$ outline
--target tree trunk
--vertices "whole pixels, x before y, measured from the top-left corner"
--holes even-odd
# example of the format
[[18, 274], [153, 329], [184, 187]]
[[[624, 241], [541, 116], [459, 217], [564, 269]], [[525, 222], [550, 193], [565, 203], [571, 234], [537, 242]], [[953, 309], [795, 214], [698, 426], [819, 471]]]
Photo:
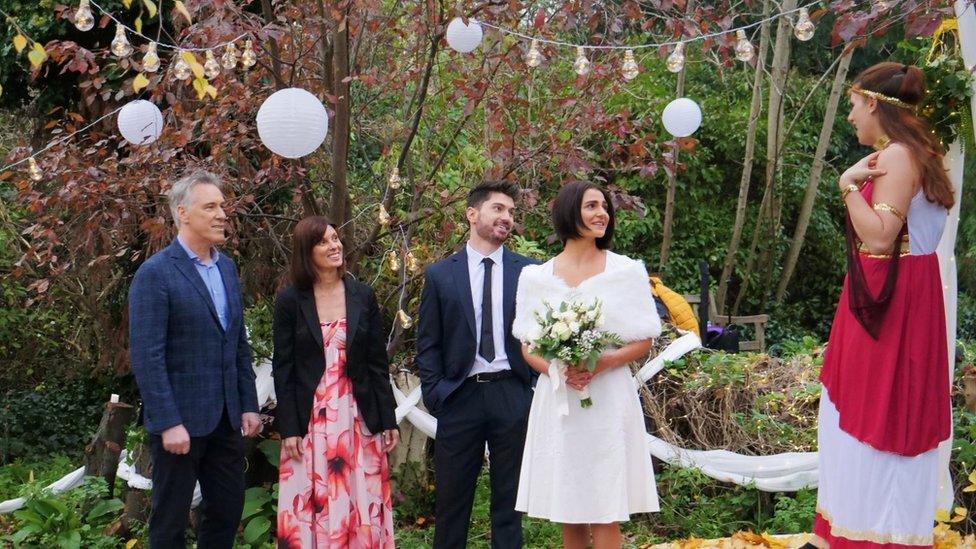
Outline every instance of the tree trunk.
[[[343, 18], [336, 25], [333, 35], [332, 61], [333, 69], [333, 87], [336, 100], [335, 107], [333, 137], [332, 172], [333, 185], [330, 208], [331, 220], [338, 226], [344, 225], [351, 217], [349, 193], [347, 177], [348, 153], [351, 113], [351, 102], [349, 94], [349, 35], [348, 28], [349, 20], [348, 11], [352, 8], [346, 7], [343, 11]], [[342, 234], [352, 234], [352, 227], [347, 227], [342, 230]]]
[[117, 402], [109, 402], [104, 413], [97, 431], [89, 445], [85, 449], [85, 475], [97, 475], [106, 479], [110, 498], [114, 493], [114, 483], [118, 466], [120, 454], [125, 445], [126, 435], [126, 429], [133, 419], [135, 410], [131, 405]]
[[[679, 148], [676, 142], [672, 147], [672, 160], [675, 166], [668, 174], [668, 184], [663, 225], [662, 238], [659, 266], [660, 271], [664, 270], [669, 254], [672, 239], [674, 208], [678, 162]], [[684, 88], [686, 72], [684, 66], [679, 73], [676, 89], [676, 97], [684, 97]], [[694, 12], [695, 0], [688, 0], [686, 7], [686, 16], [691, 16]]]
[[[762, 23], [753, 87], [749, 120], [747, 130], [745, 153], [731, 241], [727, 249], [716, 297], [716, 308], [721, 313], [725, 313], [728, 286], [736, 260], [736, 256], [741, 239], [747, 208], [752, 169], [754, 160], [755, 145], [758, 121], [762, 108], [762, 84], [764, 76], [765, 58], [767, 53], [769, 41], [769, 22]], [[771, 9], [769, 0], [765, 0], [763, 8], [763, 19], [768, 19]]]
[[[756, 262], [758, 248], [763, 230], [763, 221], [771, 208], [778, 163], [778, 157], [783, 134], [783, 105], [790, 58], [791, 34], [791, 23], [785, 18], [779, 18], [772, 64], [770, 72], [770, 84], [767, 117], [766, 183], [749, 251], [745, 273], [733, 309], [733, 314], [737, 314], [743, 300], [748, 291], [749, 284]], [[797, 0], [784, 0], [781, 11], [790, 11], [795, 9]], [[772, 242], [767, 242], [766, 245], [772, 245]]]
[[804, 242], [805, 234], [808, 227], [824, 165], [824, 160], [829, 143], [840, 99], [852, 57], [853, 47], [848, 47], [842, 55], [828, 99], [825, 113], [806, 190], [797, 221], [790, 248], [785, 262], [784, 267], [775, 295], [775, 302], [782, 302], [793, 273]]

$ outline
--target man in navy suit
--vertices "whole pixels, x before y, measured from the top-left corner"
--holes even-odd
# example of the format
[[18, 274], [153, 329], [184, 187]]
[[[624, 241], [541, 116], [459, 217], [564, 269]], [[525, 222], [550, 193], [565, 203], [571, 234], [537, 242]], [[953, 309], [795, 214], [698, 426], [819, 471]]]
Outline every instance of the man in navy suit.
[[524, 266], [535, 262], [503, 247], [513, 227], [516, 203], [521, 195], [516, 185], [505, 181], [482, 182], [469, 193], [466, 212], [471, 237], [463, 250], [427, 268], [420, 308], [417, 347], [424, 403], [438, 421], [435, 443], [436, 507], [435, 549], [465, 548], [477, 478], [482, 467], [486, 442], [490, 453], [492, 548], [516, 548], [522, 546], [521, 514], [514, 509], [534, 374], [522, 357], [521, 344], [511, 334], [518, 277]]
[[254, 436], [260, 429], [255, 381], [243, 320], [243, 304], [236, 267], [230, 259], [217, 251], [215, 246], [224, 242], [226, 217], [219, 178], [207, 172], [195, 172], [175, 183], [167, 195], [179, 235], [169, 246], [144, 262], [136, 273], [129, 292], [130, 358], [142, 399], [142, 417], [149, 434], [153, 465], [152, 509], [149, 526], [150, 548], [185, 548], [185, 533], [195, 483], [201, 483], [203, 517], [197, 536], [199, 548], [232, 548], [244, 502], [244, 436]]

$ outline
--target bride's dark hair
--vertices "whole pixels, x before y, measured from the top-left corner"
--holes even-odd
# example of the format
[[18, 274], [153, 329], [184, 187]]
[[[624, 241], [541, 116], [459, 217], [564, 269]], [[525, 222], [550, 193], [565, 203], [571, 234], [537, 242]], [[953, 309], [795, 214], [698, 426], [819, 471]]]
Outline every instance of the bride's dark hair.
[[607, 211], [609, 219], [606, 230], [604, 235], [595, 241], [597, 248], [602, 250], [611, 249], [615, 224], [615, 216], [613, 204], [610, 195], [606, 190], [592, 182], [584, 181], [574, 181], [563, 186], [554, 200], [551, 213], [553, 226], [557, 236], [564, 244], [567, 240], [581, 237], [580, 228], [584, 227], [581, 211], [584, 196], [587, 190], [594, 189], [602, 194], [607, 203]]

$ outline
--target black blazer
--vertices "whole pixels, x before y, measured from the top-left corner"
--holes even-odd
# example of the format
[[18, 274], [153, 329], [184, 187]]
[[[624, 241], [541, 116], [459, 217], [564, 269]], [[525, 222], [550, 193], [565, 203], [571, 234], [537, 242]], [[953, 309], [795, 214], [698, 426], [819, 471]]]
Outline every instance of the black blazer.
[[[312, 291], [288, 287], [281, 291], [276, 298], [273, 325], [273, 374], [277, 400], [276, 416], [280, 437], [304, 436], [307, 432], [315, 391], [325, 370], [325, 357], [320, 323], [318, 318]], [[381, 317], [374, 292], [370, 287], [346, 276], [343, 281], [345, 289], [347, 329], [346, 342], [346, 374], [352, 383], [353, 393], [358, 408], [368, 429], [374, 434], [397, 427], [395, 419], [395, 402], [389, 378], [389, 363]]]
[[[417, 337], [417, 361], [419, 365], [424, 403], [430, 412], [436, 415], [447, 399], [466, 379], [475, 359], [477, 337], [472, 294], [468, 269], [467, 247], [459, 252], [428, 267], [421, 299]], [[515, 299], [518, 280], [523, 266], [537, 263], [531, 259], [510, 251], [506, 248], [503, 252], [503, 298], [505, 349], [513, 373], [528, 386], [536, 375], [524, 360], [519, 341], [510, 334], [515, 312]]]

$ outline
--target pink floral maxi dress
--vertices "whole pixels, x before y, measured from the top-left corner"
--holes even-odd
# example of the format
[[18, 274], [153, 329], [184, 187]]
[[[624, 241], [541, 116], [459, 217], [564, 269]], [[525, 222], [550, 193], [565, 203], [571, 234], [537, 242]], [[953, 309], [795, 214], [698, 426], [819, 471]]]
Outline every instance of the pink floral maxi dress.
[[325, 359], [325, 370], [314, 395], [312, 412], [307, 433], [302, 441], [303, 454], [301, 460], [290, 459], [283, 451], [280, 458], [277, 538], [279, 548], [297, 549], [320, 548], [394, 548], [389, 470], [386, 454], [382, 450], [381, 436], [370, 434], [360, 415], [353, 395], [351, 382], [345, 374], [346, 350], [346, 319], [322, 324]]

